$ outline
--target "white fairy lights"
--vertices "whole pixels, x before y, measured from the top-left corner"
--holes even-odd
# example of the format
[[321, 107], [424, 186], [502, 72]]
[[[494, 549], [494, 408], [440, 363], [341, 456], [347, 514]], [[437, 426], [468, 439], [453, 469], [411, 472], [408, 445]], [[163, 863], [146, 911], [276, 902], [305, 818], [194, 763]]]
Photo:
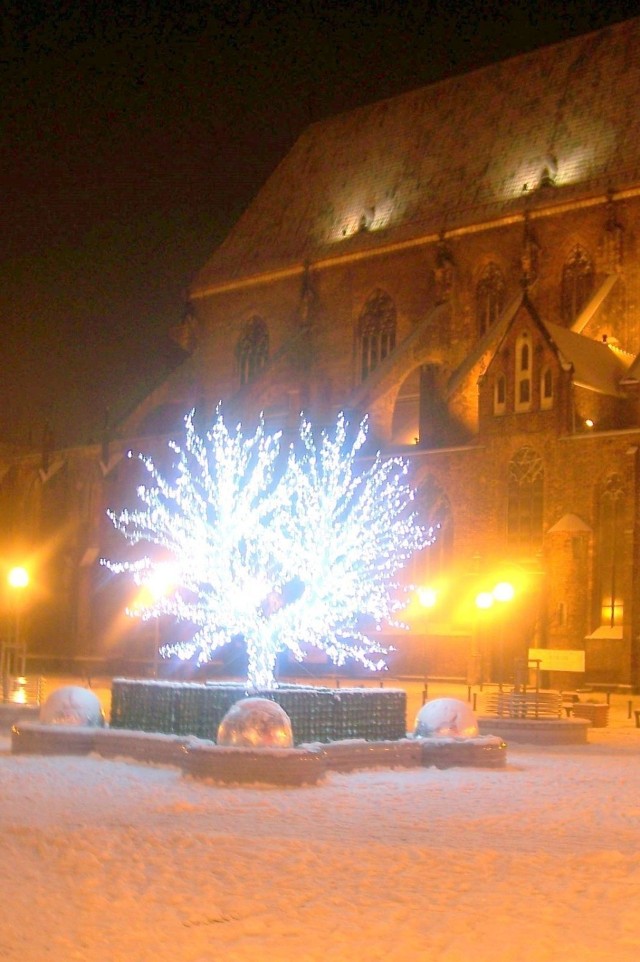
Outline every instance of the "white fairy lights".
[[[383, 461], [378, 454], [366, 470], [356, 474], [356, 458], [366, 439], [366, 422], [362, 423], [354, 441], [349, 444], [345, 419], [340, 415], [334, 435], [323, 432], [317, 445], [309, 421], [301, 420], [298, 443], [292, 444], [286, 457], [280, 451], [280, 434], [267, 435], [262, 421], [253, 436], [245, 439], [239, 426], [231, 435], [220, 414], [204, 439], [196, 433], [192, 412], [185, 418], [186, 434], [184, 449], [172, 442], [170, 446], [176, 454], [176, 482], [167, 482], [149, 457], [139, 456], [152, 480], [136, 489], [142, 507], [134, 511], [109, 512], [109, 517], [130, 544], [145, 546], [145, 556], [135, 561], [103, 561], [112, 572], [128, 572], [138, 586], [147, 588], [158, 581], [162, 568], [170, 563], [171, 579], [163, 578], [163, 592], [148, 590], [130, 613], [146, 619], [167, 615], [192, 623], [195, 630], [190, 641], [167, 645], [161, 653], [208, 662], [218, 648], [241, 635], [247, 646], [249, 687], [258, 690], [273, 687], [277, 653], [286, 649], [301, 661], [309, 645], [326, 652], [337, 665], [351, 657], [372, 670], [383, 668], [385, 650], [374, 636], [384, 624], [403, 628], [396, 620], [406, 590], [393, 579], [414, 552], [430, 544], [434, 535], [417, 524], [412, 507], [414, 493], [406, 482], [407, 466], [399, 457]], [[161, 560], [154, 560], [154, 551], [162, 553]]]

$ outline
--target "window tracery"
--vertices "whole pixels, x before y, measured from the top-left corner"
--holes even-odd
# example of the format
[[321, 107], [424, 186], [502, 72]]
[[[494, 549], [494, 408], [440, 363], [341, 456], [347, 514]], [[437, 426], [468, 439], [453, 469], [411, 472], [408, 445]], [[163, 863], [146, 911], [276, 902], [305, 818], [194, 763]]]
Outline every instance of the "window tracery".
[[606, 481], [599, 499], [599, 514], [597, 556], [597, 571], [600, 594], [601, 613], [600, 624], [609, 628], [623, 624], [623, 603], [621, 593], [622, 560], [623, 556], [625, 492], [620, 477], [614, 473]]
[[453, 515], [450, 501], [442, 487], [435, 477], [429, 475], [419, 489], [417, 495], [418, 517], [421, 524], [436, 529], [436, 539], [427, 550], [416, 554], [412, 572], [413, 579], [424, 586], [444, 571], [451, 562], [453, 550]]
[[490, 262], [484, 269], [476, 287], [476, 315], [479, 335], [482, 336], [498, 321], [504, 305], [505, 285], [503, 273], [496, 263]]
[[236, 356], [241, 386], [247, 384], [254, 380], [267, 363], [269, 354], [269, 338], [266, 324], [260, 317], [254, 316], [246, 324], [243, 332], [236, 346]]
[[363, 380], [395, 349], [396, 327], [396, 310], [394, 302], [388, 294], [377, 288], [369, 297], [360, 316], [359, 325], [359, 330], [361, 354], [361, 376]]
[[594, 283], [594, 269], [592, 261], [587, 252], [581, 245], [577, 244], [572, 250], [563, 268], [561, 290], [561, 312], [563, 320], [570, 326], [574, 322], [588, 302], [592, 294]]
[[508, 497], [507, 534], [508, 540], [512, 545], [530, 549], [541, 543], [543, 526], [543, 490], [544, 472], [542, 459], [532, 448], [524, 447], [515, 454], [508, 466]]

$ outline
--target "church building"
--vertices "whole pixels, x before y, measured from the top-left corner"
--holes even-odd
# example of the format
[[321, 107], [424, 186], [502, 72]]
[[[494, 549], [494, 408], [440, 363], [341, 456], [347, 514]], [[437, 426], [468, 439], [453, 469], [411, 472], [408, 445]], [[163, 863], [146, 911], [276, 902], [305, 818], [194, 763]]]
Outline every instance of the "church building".
[[184, 319], [174, 331], [186, 358], [158, 388], [97, 447], [32, 454], [0, 450], [0, 510], [22, 531], [50, 538], [59, 586], [42, 604], [65, 608], [58, 621], [66, 655], [107, 655], [121, 629], [121, 597], [106, 585], [99, 559], [113, 542], [104, 508], [118, 506], [133, 475], [123, 456], [129, 448], [157, 452], [178, 432], [185, 412], [194, 407], [205, 424], [221, 402], [224, 416], [252, 428], [262, 412], [267, 426], [293, 432], [302, 411], [316, 426], [330, 428], [342, 410], [354, 424], [367, 416], [371, 449], [406, 457], [421, 520], [437, 526], [437, 541], [415, 559], [406, 576], [417, 589], [406, 613], [409, 632], [392, 636], [391, 670], [399, 674], [511, 682], [528, 666], [541, 668], [545, 685], [640, 689], [640, 19], [635, 19], [316, 123], [305, 131], [192, 283]]

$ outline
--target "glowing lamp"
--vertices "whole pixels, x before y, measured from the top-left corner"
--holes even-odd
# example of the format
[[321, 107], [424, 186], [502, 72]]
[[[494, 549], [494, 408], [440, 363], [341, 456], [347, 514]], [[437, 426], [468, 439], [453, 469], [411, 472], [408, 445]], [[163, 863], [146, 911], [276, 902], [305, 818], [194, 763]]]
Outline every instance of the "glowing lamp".
[[26, 587], [29, 583], [29, 573], [23, 566], [16, 566], [9, 571], [8, 578], [8, 584], [13, 588], [21, 589]]
[[493, 605], [494, 601], [494, 595], [490, 592], [484, 591], [479, 593], [476, 597], [475, 602], [477, 608], [484, 610], [489, 609]]
[[494, 587], [492, 594], [496, 601], [505, 602], [511, 601], [514, 597], [515, 593], [514, 587], [508, 582], [500, 582]]
[[174, 565], [157, 565], [153, 570], [145, 586], [155, 601], [171, 593], [175, 586], [176, 580], [176, 574]]
[[422, 606], [427, 608], [431, 608], [435, 606], [437, 602], [437, 591], [433, 588], [427, 587], [417, 589], [418, 598]]

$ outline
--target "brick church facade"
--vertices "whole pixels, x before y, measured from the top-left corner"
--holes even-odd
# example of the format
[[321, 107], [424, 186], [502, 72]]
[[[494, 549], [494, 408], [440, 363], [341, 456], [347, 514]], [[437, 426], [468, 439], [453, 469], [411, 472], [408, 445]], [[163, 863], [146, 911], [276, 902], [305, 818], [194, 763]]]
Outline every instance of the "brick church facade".
[[[161, 450], [191, 406], [206, 420], [221, 400], [225, 414], [250, 426], [263, 411], [267, 425], [294, 431], [301, 410], [317, 425], [330, 426], [342, 409], [355, 421], [367, 414], [371, 447], [407, 457], [422, 519], [439, 525], [437, 543], [415, 560], [409, 578], [437, 592], [431, 609], [413, 601], [406, 614], [410, 632], [393, 639], [392, 667], [403, 673], [511, 681], [518, 663], [537, 658], [554, 688], [580, 683], [640, 687], [640, 248], [640, 20], [633, 20], [314, 124], [303, 134], [192, 284], [187, 313], [175, 333], [186, 359], [100, 446], [62, 451], [0, 452], [0, 511], [29, 542], [55, 541], [49, 564], [57, 585], [40, 604], [57, 626], [63, 655], [106, 655], [119, 645], [122, 599], [97, 562], [112, 541], [104, 506], [121, 504], [133, 476], [126, 449]], [[514, 584], [514, 599], [479, 610], [473, 600], [503, 580]]]

